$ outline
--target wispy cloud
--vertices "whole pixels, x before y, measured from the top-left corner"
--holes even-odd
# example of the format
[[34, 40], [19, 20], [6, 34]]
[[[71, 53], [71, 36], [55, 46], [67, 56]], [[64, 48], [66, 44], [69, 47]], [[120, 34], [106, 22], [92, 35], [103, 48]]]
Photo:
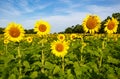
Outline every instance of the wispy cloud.
[[41, 10], [46, 8], [51, 5], [51, 3], [41, 4], [40, 4], [37, 2], [35, 2], [39, 0], [34, 0], [36, 1], [33, 0], [34, 1], [32, 2], [29, 1], [33, 1], [31, 0], [16, 0], [18, 1], [12, 0], [8, 0], [8, 2], [4, 1], [1, 1], [0, 4], [3, 4], [1, 5], [0, 6], [0, 12], [5, 16], [19, 16], [23, 14], [35, 12], [37, 10]]
[[4, 3], [4, 5], [2, 4], [0, 8], [0, 12], [4, 15], [11, 16], [12, 15], [16, 16], [21, 14], [21, 12], [14, 7], [11, 3]]
[[[42, 19], [49, 22], [51, 25], [51, 33], [56, 32], [64, 31], [67, 27], [78, 24], [82, 24], [83, 19], [85, 18], [87, 14], [95, 14], [101, 17], [102, 21], [103, 20], [108, 16], [111, 16], [111, 14], [116, 12], [120, 12], [120, 3], [110, 0], [108, 1], [110, 5], [106, 4], [104, 4], [108, 2], [105, 0], [99, 0], [95, 1], [89, 0], [54, 0], [56, 1], [50, 0], [0, 0], [0, 26], [5, 27], [8, 23], [12, 21], [22, 24], [25, 27], [23, 28], [29, 29], [34, 28], [34, 25], [36, 21]], [[8, 6], [5, 6], [6, 5]]]
[[107, 6], [100, 6], [94, 5], [90, 5], [88, 6], [87, 7], [88, 12], [90, 12], [92, 14], [96, 14], [100, 16], [101, 16], [102, 20], [104, 20], [107, 16], [111, 16], [112, 13], [115, 13], [120, 12], [120, 7], [119, 9], [120, 5], [114, 5], [105, 7]]
[[20, 0], [19, 3], [19, 7], [21, 7], [23, 11], [23, 13], [28, 13], [33, 12], [37, 10], [41, 10], [46, 8], [51, 5], [51, 3], [41, 4], [39, 4], [39, 2], [40, 0], [31, 1], [31, 2], [28, 0]]

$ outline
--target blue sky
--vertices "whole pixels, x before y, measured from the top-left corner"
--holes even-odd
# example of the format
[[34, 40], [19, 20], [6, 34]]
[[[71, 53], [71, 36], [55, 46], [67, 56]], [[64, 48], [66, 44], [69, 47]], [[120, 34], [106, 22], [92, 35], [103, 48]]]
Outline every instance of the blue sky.
[[87, 14], [95, 14], [99, 16], [100, 16], [101, 20], [104, 20], [107, 16], [111, 16], [112, 14], [113, 13], [120, 12], [120, 0], [0, 0], [0, 27], [5, 27], [11, 22], [15, 22], [21, 24], [22, 24], [25, 29], [30, 29], [34, 28], [34, 25], [36, 21], [41, 19], [46, 21], [50, 23], [51, 25], [51, 33], [56, 32], [64, 31], [65, 29], [65, 28], [69, 27], [73, 25], [80, 24], [82, 24], [83, 19], [85, 18]]

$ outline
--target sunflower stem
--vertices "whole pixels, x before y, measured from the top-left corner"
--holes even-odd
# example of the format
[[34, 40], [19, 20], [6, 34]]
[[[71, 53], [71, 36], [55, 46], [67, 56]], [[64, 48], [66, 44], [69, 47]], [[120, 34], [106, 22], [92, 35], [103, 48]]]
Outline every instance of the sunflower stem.
[[[45, 59], [43, 48], [42, 50], [42, 57], [41, 62], [42, 60], [42, 65], [41, 72], [44, 73], [44, 61], [45, 63], [44, 59]], [[42, 42], [42, 48], [44, 45], [43, 40]]]
[[62, 71], [64, 75], [64, 55], [62, 58]]
[[99, 67], [100, 68], [102, 64], [102, 56], [100, 56]]
[[100, 52], [100, 57], [99, 60], [100, 58], [99, 63], [99, 69], [102, 65], [103, 57], [103, 51], [105, 48], [105, 37], [104, 40], [102, 42], [102, 50]]
[[81, 38], [81, 40], [82, 46], [80, 50], [81, 54], [81, 58], [80, 58], [82, 62], [83, 58], [83, 54], [82, 56], [83, 53], [83, 50], [85, 46], [84, 43], [85, 45], [83, 38]]
[[8, 50], [7, 49], [7, 43], [5, 46], [5, 54], [7, 55]]
[[19, 75], [18, 79], [21, 79], [22, 72], [21, 65], [21, 58], [20, 47], [18, 43], [18, 58], [19, 70]]

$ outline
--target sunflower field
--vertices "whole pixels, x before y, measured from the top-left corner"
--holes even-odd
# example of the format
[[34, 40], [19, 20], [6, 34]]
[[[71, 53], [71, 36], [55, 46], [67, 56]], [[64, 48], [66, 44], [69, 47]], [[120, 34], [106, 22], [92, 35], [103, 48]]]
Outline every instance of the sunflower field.
[[119, 22], [114, 18], [109, 19], [105, 24], [105, 28], [106, 34], [99, 34], [95, 33], [98, 32], [100, 27], [100, 20], [98, 16], [94, 15], [95, 16], [91, 15], [84, 19], [83, 24], [82, 23], [85, 33], [81, 34], [49, 34], [50, 30], [50, 25], [47, 21], [40, 20], [35, 23], [34, 32], [35, 30], [36, 34], [25, 34], [23, 27], [19, 24], [13, 23], [8, 24], [4, 31], [4, 34], [0, 35], [0, 79], [120, 79], [120, 35], [118, 34], [113, 34], [117, 32], [117, 29]]

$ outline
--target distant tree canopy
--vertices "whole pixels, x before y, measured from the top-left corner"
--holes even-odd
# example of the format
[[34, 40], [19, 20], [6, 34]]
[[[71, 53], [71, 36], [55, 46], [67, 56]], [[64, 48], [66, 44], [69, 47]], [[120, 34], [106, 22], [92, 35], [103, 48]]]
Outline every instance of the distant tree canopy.
[[69, 27], [65, 29], [65, 33], [83, 33], [84, 32], [83, 29], [82, 25], [77, 24], [77, 25], [70, 27]]
[[0, 27], [0, 34], [3, 34], [4, 32], [4, 28]]
[[25, 29], [25, 33], [28, 34], [35, 34], [34, 30], [32, 29], [27, 29], [29, 30]]
[[[84, 31], [82, 25], [78, 24], [76, 25], [72, 25], [74, 26], [68, 27], [64, 30], [66, 31], [60, 32], [58, 33], [84, 33]], [[113, 12], [112, 17], [116, 18], [119, 22], [118, 29], [117, 28], [117, 33], [120, 33], [120, 13], [114, 13]], [[105, 33], [104, 30], [105, 26], [103, 25], [105, 24], [107, 20], [111, 18], [109, 15], [106, 19], [101, 22], [101, 27], [99, 31], [99, 33]], [[32, 29], [25, 29], [25, 33], [28, 34], [35, 34], [34, 30]], [[6, 29], [1, 27], [0, 28], [0, 34], [3, 34], [5, 32], [2, 30]]]

